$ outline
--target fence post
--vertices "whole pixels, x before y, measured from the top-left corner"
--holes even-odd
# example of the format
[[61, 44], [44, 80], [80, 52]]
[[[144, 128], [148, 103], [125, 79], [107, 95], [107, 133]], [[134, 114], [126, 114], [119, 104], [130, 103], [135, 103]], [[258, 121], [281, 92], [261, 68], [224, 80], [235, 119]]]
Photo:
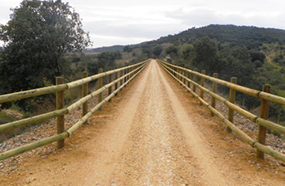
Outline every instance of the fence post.
[[129, 74], [129, 79], [131, 79], [132, 75], [132, 73], [133, 67], [131, 67], [130, 69], [129, 67], [130, 76]]
[[[234, 89], [230, 89], [229, 94], [229, 100], [231, 103], [235, 103], [235, 99], [236, 91]], [[228, 120], [231, 122], [233, 122], [234, 116], [234, 110], [230, 108], [228, 108]], [[237, 83], [237, 79], [236, 77], [232, 77], [231, 79], [231, 83], [237, 84], [235, 83]], [[227, 126], [227, 131], [230, 132], [232, 132], [232, 130], [228, 127]]]
[[186, 81], [187, 73], [184, 69], [183, 73], [184, 77], [183, 79], [184, 79], [183, 83], [184, 81], [184, 85], [186, 85]]
[[[128, 73], [132, 72], [131, 71], [131, 68], [128, 68]], [[131, 77], [131, 74], [128, 75], [128, 81]]]
[[180, 73], [179, 69], [176, 68], [176, 72], [178, 72], [176, 74], [177, 78], [177, 82], [181, 83], [179, 81], [180, 79]]
[[[187, 71], [187, 78], [190, 79], [191, 79], [191, 75], [189, 71]], [[190, 80], [189, 82], [188, 80], [188, 85], [187, 85], [190, 89], [191, 85]]]
[[[124, 75], [128, 74], [127, 73], [127, 69], [124, 70]], [[127, 76], [125, 76], [124, 80], [124, 84], [127, 80]], [[126, 87], [126, 86], [127, 85], [123, 86]]]
[[[88, 83], [86, 83], [82, 85], [82, 97], [83, 97], [87, 96], [88, 92]], [[82, 117], [86, 115], [88, 111], [88, 101], [84, 103], [82, 107]], [[88, 77], [88, 74], [85, 70], [85, 72], [83, 72], [82, 77], [83, 80], [85, 78]], [[86, 120], [85, 125], [87, 122]]]
[[[58, 91], [56, 94], [56, 109], [58, 110], [64, 108], [64, 91]], [[64, 131], [64, 115], [57, 117], [57, 134], [63, 133]], [[59, 85], [64, 83], [64, 78], [62, 77], [56, 77], [56, 85]], [[57, 147], [60, 148], [64, 147], [64, 139], [57, 141]]]
[[179, 69], [179, 77], [180, 85], [182, 85], [182, 75], [181, 77], [182, 73], [182, 70]]
[[[126, 74], [128, 74], [130, 72], [130, 68], [127, 68], [127, 70]], [[126, 81], [128, 81], [130, 77], [130, 75], [127, 75], [127, 77]]]
[[[215, 93], [217, 92], [217, 83], [216, 82], [212, 82], [212, 92]], [[211, 99], [211, 105], [214, 109], [215, 108], [216, 102], [216, 100], [214, 96], [212, 96]], [[214, 78], [218, 78], [218, 73], [214, 73], [213, 76]], [[211, 116], [214, 116], [214, 114], [215, 113], [211, 112]]]
[[183, 85], [183, 79], [182, 74], [183, 76], [183, 70], [181, 70], [179, 71], [180, 77], [180, 83], [181, 81], [180, 85]]
[[[120, 81], [120, 86], [124, 85], [123, 84], [124, 78], [122, 78]], [[124, 74], [122, 73], [124, 73], [122, 69], [120, 72], [120, 77], [124, 77], [123, 76]], [[122, 90], [123, 89], [119, 90], [122, 91]]]
[[[201, 86], [204, 87], [205, 82], [205, 78], [203, 77], [201, 77]], [[201, 88], [200, 91], [200, 97], [203, 99], [204, 92]], [[202, 70], [202, 74], [206, 74], [205, 70]], [[201, 105], [204, 103], [200, 102], [200, 106]]]
[[[112, 74], [109, 74], [108, 77], [108, 83], [111, 83], [112, 81]], [[112, 87], [111, 85], [108, 89], [108, 96], [112, 94]], [[109, 102], [111, 102], [111, 99], [109, 99]]]
[[[98, 89], [102, 88], [103, 84], [103, 77], [99, 77], [101, 78], [98, 78]], [[102, 92], [98, 94], [98, 102], [99, 104], [102, 100]], [[102, 73], [103, 71], [103, 70], [101, 67], [98, 72], [98, 74]], [[102, 107], [101, 108], [100, 106], [99, 111], [102, 111]]]
[[132, 67], [131, 70], [132, 74], [131, 72], [131, 79], [134, 75], [134, 72], [133, 72], [135, 69], [135, 67]]
[[177, 80], [176, 81], [180, 80], [179, 79], [179, 72], [178, 68], [175, 68], [176, 73], [177, 71], [176, 76]]
[[[268, 119], [269, 109], [269, 101], [267, 100], [261, 99], [260, 117], [267, 120]], [[257, 139], [258, 142], [264, 145], [266, 140], [266, 136], [267, 128], [263, 126], [259, 125], [259, 127]], [[270, 84], [269, 86], [268, 84], [263, 86], [262, 91], [269, 93], [270, 93]], [[264, 152], [257, 150], [257, 158], [264, 159]]]
[[[197, 75], [195, 74], [193, 74], [193, 80], [196, 84], [197, 80]], [[196, 92], [196, 86], [197, 85], [193, 84], [193, 92]]]
[[[115, 80], [119, 79], [118, 78], [118, 76], [119, 72], [116, 72], [115, 75]], [[118, 82], [116, 82], [115, 85], [115, 90], [119, 89], [118, 88]], [[118, 93], [116, 93], [115, 95], [116, 97]]]

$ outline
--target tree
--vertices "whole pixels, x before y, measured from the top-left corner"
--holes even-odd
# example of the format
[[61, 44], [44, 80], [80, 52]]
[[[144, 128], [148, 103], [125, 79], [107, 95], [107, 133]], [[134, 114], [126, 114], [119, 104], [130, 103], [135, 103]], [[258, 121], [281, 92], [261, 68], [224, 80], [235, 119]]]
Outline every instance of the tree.
[[81, 21], [79, 15], [68, 3], [64, 3], [59, 0], [39, 1], [41, 0], [24, 0], [20, 5], [20, 6], [13, 9], [13, 14], [10, 16], [11, 20], [5, 25], [0, 25], [0, 39], [4, 41], [3, 61], [0, 65], [0, 80], [3, 88], [1, 94], [44, 86], [44, 79], [54, 83], [55, 76], [63, 75], [65, 72], [63, 67], [66, 63], [64, 58], [65, 54], [72, 52], [80, 52], [90, 44], [89, 34], [83, 31]]
[[220, 61], [217, 61], [217, 50], [218, 52], [217, 44], [216, 42], [212, 40], [207, 37], [205, 37], [201, 39], [197, 39], [193, 45], [194, 53], [193, 64], [197, 69], [202, 70], [207, 70], [205, 71], [212, 74], [214, 72], [219, 72], [221, 67], [221, 64], [217, 63]]
[[119, 52], [103, 52], [97, 55], [98, 63], [98, 67], [101, 68], [105, 69], [105, 70], [109, 68], [114, 68], [115, 64], [115, 60], [117, 59], [121, 59], [122, 58], [122, 54]]
[[148, 58], [152, 57], [151, 56], [151, 52], [148, 46], [147, 45], [143, 45], [142, 48], [142, 53]]
[[230, 80], [231, 77], [237, 77], [238, 81], [238, 83], [244, 86], [248, 86], [251, 87], [255, 84], [253, 81], [253, 76], [255, 73], [256, 69], [255, 65], [251, 60], [250, 52], [248, 50], [245, 46], [236, 46], [234, 47], [228, 47], [223, 49], [219, 54], [219, 59], [223, 61], [223, 69], [221, 73], [221, 78], [225, 79], [226, 80]]
[[171, 55], [172, 54], [177, 55], [178, 53], [178, 49], [174, 46], [169, 46], [166, 50], [166, 54], [170, 54]]
[[132, 48], [130, 46], [126, 46], [123, 48], [123, 52], [132, 52]]
[[192, 45], [189, 46], [188, 46], [182, 51], [182, 55], [184, 60], [188, 60], [192, 58], [194, 51], [194, 49]]
[[266, 58], [265, 54], [263, 52], [257, 51], [251, 51], [250, 54], [252, 63], [253, 62], [258, 61], [262, 63], [263, 64]]
[[160, 55], [163, 49], [159, 46], [158, 46], [154, 48], [153, 52], [154, 56], [158, 58]]

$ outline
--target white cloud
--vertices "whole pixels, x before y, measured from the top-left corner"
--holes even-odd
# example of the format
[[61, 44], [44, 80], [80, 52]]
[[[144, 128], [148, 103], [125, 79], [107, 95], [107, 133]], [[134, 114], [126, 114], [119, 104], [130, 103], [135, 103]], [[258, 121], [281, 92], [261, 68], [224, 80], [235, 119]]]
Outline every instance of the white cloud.
[[[128, 37], [114, 36], [110, 36], [98, 35], [92, 34], [90, 35], [93, 39], [93, 48], [106, 46], [119, 45], [127, 45], [139, 43], [143, 42], [148, 40], [150, 38], [136, 37]], [[103, 45], [101, 44], [104, 43]]]
[[[164, 0], [146, 0], [142, 1], [126, 0], [107, 0], [101, 1], [79, 0], [63, 0], [63, 2], [68, 2], [80, 15], [83, 21], [84, 30], [90, 33], [94, 46], [104, 46], [118, 44], [129, 44], [142, 42], [148, 40], [152, 40], [170, 34], [174, 34], [192, 27], [196, 27], [205, 26], [211, 24], [230, 24], [279, 28], [285, 29], [285, 15], [284, 10], [285, 0], [214, 0], [216, 1], [202, 0], [197, 1], [191, 0], [178, 0], [174, 1]], [[5, 23], [9, 20], [10, 8], [14, 8], [19, 5], [22, 0], [1, 0], [0, 15], [0, 23]]]

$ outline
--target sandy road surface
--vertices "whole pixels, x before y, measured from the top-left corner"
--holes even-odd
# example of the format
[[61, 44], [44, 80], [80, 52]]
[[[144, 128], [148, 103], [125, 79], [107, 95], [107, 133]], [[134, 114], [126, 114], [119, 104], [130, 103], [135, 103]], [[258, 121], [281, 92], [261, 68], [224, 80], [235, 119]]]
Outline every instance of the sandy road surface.
[[254, 150], [241, 142], [232, 135], [225, 132], [225, 127], [214, 118], [210, 117], [209, 111], [199, 105], [195, 99], [180, 86], [173, 81], [159, 66], [156, 62], [152, 61], [144, 71], [114, 99], [104, 107], [102, 112], [98, 112], [89, 120], [89, 124], [85, 126], [68, 139], [66, 147], [58, 153], [49, 154], [45, 159], [35, 156], [31, 157], [22, 164], [17, 173], [12, 173], [2, 178], [0, 185], [123, 185], [228, 185], [280, 185], [285, 184], [285, 175], [280, 167], [272, 166], [269, 161], [257, 161], [254, 156]]

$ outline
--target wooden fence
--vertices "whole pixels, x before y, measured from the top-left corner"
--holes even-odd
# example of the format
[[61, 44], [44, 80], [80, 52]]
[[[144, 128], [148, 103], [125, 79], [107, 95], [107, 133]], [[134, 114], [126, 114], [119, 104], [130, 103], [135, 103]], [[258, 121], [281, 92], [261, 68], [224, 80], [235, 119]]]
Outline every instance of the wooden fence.
[[[87, 72], [83, 73], [83, 79], [64, 84], [62, 76], [56, 79], [57, 85], [9, 94], [0, 95], [0, 103], [9, 102], [21, 99], [33, 97], [47, 94], [56, 93], [56, 110], [54, 111], [16, 121], [0, 125], [0, 132], [3, 132], [17, 128], [35, 124], [42, 121], [57, 117], [57, 134], [53, 136], [46, 138], [40, 140], [5, 152], [0, 153], [0, 161], [19, 154], [57, 141], [58, 148], [64, 147], [64, 139], [70, 136], [90, 118], [95, 111], [102, 109], [102, 105], [109, 101], [124, 87], [142, 71], [148, 63], [149, 60], [143, 62], [118, 69], [105, 72], [99, 71], [99, 74], [87, 77]], [[65, 108], [64, 105], [64, 91], [69, 90], [82, 85], [82, 98]], [[82, 106], [82, 118], [69, 129], [65, 130], [64, 121], [64, 115], [71, 113]], [[98, 79], [98, 89], [88, 95], [88, 83], [93, 81]], [[88, 112], [88, 106], [87, 101], [95, 97], [96, 95], [98, 98], [98, 104]], [[104, 99], [102, 93], [104, 90], [108, 90], [108, 96]], [[108, 84], [103, 86], [103, 78], [108, 77]]]
[[[205, 75], [205, 70], [201, 73], [185, 68], [181, 67], [162, 61], [158, 60], [159, 63], [167, 73], [168, 73], [176, 80], [181, 84], [199, 100], [201, 104], [209, 108], [212, 116], [215, 115], [221, 119], [227, 126], [227, 129], [230, 133], [232, 131], [245, 142], [257, 149], [257, 157], [263, 159], [264, 159], [264, 153], [268, 154], [273, 157], [282, 161], [285, 162], [285, 154], [276, 151], [269, 147], [265, 145], [266, 134], [267, 128], [277, 132], [281, 134], [285, 134], [285, 127], [276, 123], [272, 122], [268, 120], [269, 102], [272, 102], [280, 104], [285, 105], [285, 98], [270, 94], [270, 85], [264, 85], [262, 91], [260, 91], [241, 86], [236, 84], [236, 78], [232, 78], [230, 82], [218, 79], [218, 74], [215, 73], [213, 77]], [[260, 115], [259, 117], [252, 113], [248, 111], [243, 109], [237, 105], [235, 105], [235, 95], [236, 91], [261, 99], [261, 104]], [[245, 133], [234, 125], [233, 122], [234, 112], [238, 113], [259, 125], [259, 128], [256, 140], [252, 138]], [[219, 112], [215, 109], [215, 103], [217, 99], [219, 101], [228, 107], [228, 118], [225, 117]], [[229, 100], [221, 96], [216, 93], [217, 88], [217, 84], [230, 88], [229, 96]], [[211, 104], [207, 103], [203, 98], [205, 92], [211, 96]], [[212, 82], [212, 91], [204, 87], [205, 80]], [[196, 92], [196, 86], [201, 90], [199, 96]], [[197, 82], [197, 77], [200, 77], [200, 82], [201, 83]], [[192, 83], [192, 89], [190, 88]]]

